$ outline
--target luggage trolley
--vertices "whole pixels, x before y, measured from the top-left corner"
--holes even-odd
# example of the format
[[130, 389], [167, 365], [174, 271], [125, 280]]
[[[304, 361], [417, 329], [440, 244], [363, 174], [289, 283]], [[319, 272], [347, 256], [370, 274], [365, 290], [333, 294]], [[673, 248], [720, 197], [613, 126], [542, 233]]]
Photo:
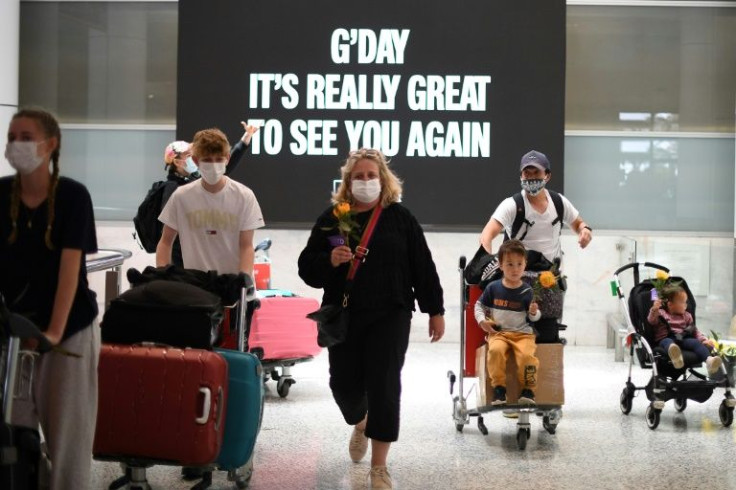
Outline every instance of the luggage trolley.
[[313, 298], [301, 297], [286, 289], [272, 289], [270, 249], [272, 241], [269, 237], [257, 244], [255, 248], [254, 278], [258, 297], [253, 309], [245, 344], [240, 349], [255, 354], [261, 362], [264, 374], [264, 383], [270, 379], [276, 382], [276, 391], [281, 398], [287, 398], [292, 385], [296, 383], [291, 370], [296, 364], [313, 360], [323, 349], [317, 344], [317, 332], [315, 322], [306, 318], [307, 314], [319, 308], [319, 301]]
[[[468, 398], [473, 389], [484, 390], [485, 388], [474, 385], [465, 394], [463, 378], [479, 376], [479, 384], [485, 382], [485, 361], [481, 366], [484, 372], [476, 373], [476, 349], [484, 343], [485, 334], [476, 324], [473, 312], [474, 305], [482, 292], [479, 286], [467, 284], [463, 276], [466, 264], [466, 256], [461, 256], [459, 262], [459, 274], [461, 283], [460, 314], [460, 354], [459, 377], [451, 369], [447, 374], [450, 385], [450, 396], [454, 395], [454, 384], [458, 381], [458, 392], [453, 398], [453, 421], [458, 432], [462, 432], [465, 425], [468, 425], [471, 417], [477, 417], [477, 426], [482, 435], [488, 435], [488, 429], [484, 423], [483, 414], [492, 411], [505, 410], [518, 414], [517, 431], [516, 437], [518, 448], [524, 450], [531, 435], [530, 415], [534, 414], [541, 415], [544, 429], [553, 436], [562, 417], [561, 404], [538, 403], [534, 405], [512, 404], [497, 405], [481, 404], [480, 395], [477, 408], [468, 408]], [[540, 344], [538, 345], [560, 346], [555, 348], [562, 349], [562, 344]]]
[[[227, 363], [227, 395], [225, 412], [221, 395], [213, 392], [210, 397], [204, 392], [203, 408], [198, 405], [197, 410], [192, 416], [197, 424], [209, 424], [214, 421], [216, 430], [224, 430], [221, 447], [215, 459], [205, 465], [195, 465], [201, 472], [201, 481], [193, 483], [192, 490], [203, 490], [211, 486], [213, 471], [218, 470], [226, 471], [228, 480], [234, 483], [237, 488], [246, 488], [249, 484], [253, 470], [253, 452], [262, 419], [264, 403], [263, 388], [263, 370], [257, 357], [247, 352], [247, 311], [256, 301], [251, 278], [245, 274], [234, 275], [217, 276], [217, 284], [209, 284], [205, 289], [214, 288], [224, 303], [233, 303], [226, 307], [235, 319], [236, 329], [233, 349], [202, 350], [202, 356], [211, 356], [218, 354]], [[128, 441], [121, 445], [112, 438], [96, 440], [94, 456], [96, 460], [119, 462], [124, 473], [107, 486], [110, 490], [125, 488], [132, 490], [151, 490], [145, 471], [155, 465], [168, 465], [181, 466], [180, 462], [160, 457], [143, 456], [128, 450], [121, 452], [121, 447], [128, 447]], [[141, 273], [132, 269], [128, 271], [128, 279], [139, 288], [147, 282], [165, 278], [160, 276], [170, 272], [175, 276], [182, 270], [147, 268]], [[98, 413], [98, 432], [101, 420], [109, 430], [113, 426], [119, 414], [111, 413], [104, 417]], [[121, 361], [120, 356], [110, 359], [106, 367], [101, 359], [100, 373], [114, 374], [114, 364]], [[100, 391], [102, 405], [104, 393], [108, 393], [107, 406], [116, 405], [113, 392], [121, 391], [117, 388], [113, 390]], [[135, 344], [137, 348], [160, 349], [161, 345], [147, 342]], [[184, 356], [193, 350], [183, 346], [167, 348], [182, 352]], [[175, 279], [171, 277], [171, 281], [190, 282], [186, 279]], [[136, 396], [125, 391], [124, 395]], [[107, 344], [113, 349], [115, 344]]]

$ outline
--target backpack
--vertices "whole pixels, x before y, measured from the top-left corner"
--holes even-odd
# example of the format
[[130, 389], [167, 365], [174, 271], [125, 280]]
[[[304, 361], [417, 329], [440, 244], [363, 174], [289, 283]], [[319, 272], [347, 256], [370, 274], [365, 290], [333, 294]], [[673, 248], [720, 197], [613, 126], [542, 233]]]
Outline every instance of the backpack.
[[[464, 270], [464, 278], [468, 284], [486, 284], [495, 278], [499, 277], [500, 272], [496, 255], [487, 253], [481, 244], [474, 256]], [[529, 229], [534, 223], [528, 221], [525, 216], [525, 209], [523, 197], [520, 192], [512, 195], [516, 206], [516, 214], [511, 229], [511, 237], [504, 231], [504, 241], [514, 238], [523, 241]], [[554, 206], [557, 216], [551, 225], [560, 224], [559, 234], [562, 232], [564, 209], [560, 193], [547, 189]], [[542, 262], [549, 262], [539, 253], [528, 249], [528, 270], [533, 265], [535, 270], [547, 270]], [[517, 238], [523, 224], [527, 225], [523, 234]]]
[[133, 221], [137, 237], [144, 250], [149, 253], [154, 253], [161, 236], [163, 229], [163, 224], [157, 219], [165, 202], [164, 197], [166, 193], [168, 181], [159, 181], [154, 183], [139, 206]]
[[[525, 208], [523, 198], [520, 192], [513, 195], [516, 206], [516, 215], [512, 224], [510, 236], [504, 231], [504, 241], [511, 239], [516, 239], [522, 242], [529, 229], [534, 223], [527, 221], [525, 215]], [[561, 234], [563, 223], [562, 219], [564, 215], [564, 208], [560, 194], [552, 190], [547, 189], [556, 211], [557, 216], [552, 223], [552, 227], [559, 223], [560, 227], [559, 233]], [[526, 224], [523, 234], [517, 238], [523, 224]]]

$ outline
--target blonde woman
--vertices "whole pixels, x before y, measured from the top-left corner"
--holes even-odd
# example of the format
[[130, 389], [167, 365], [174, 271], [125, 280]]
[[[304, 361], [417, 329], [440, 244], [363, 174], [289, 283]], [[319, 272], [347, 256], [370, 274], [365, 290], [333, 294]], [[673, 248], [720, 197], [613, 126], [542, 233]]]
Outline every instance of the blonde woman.
[[[339, 304], [343, 299], [347, 274], [362, 234], [376, 207], [381, 209], [368, 249], [355, 275], [348, 301], [349, 321], [346, 341], [329, 348], [330, 388], [346, 422], [354, 427], [349, 444], [350, 458], [357, 463], [366, 456], [369, 439], [372, 447], [370, 476], [372, 488], [392, 488], [392, 481], [386, 467], [387, 457], [391, 443], [398, 439], [401, 389], [401, 373], [408, 344], [410, 324], [416, 301], [421, 311], [429, 314], [429, 334], [433, 343], [444, 335], [444, 320], [443, 293], [432, 257], [421, 228], [414, 216], [398, 202], [402, 191], [401, 182], [389, 168], [385, 156], [378, 150], [362, 149], [350, 153], [341, 170], [342, 182], [332, 200], [334, 205], [323, 212], [312, 229], [310, 238], [298, 261], [300, 277], [310, 286], [324, 289], [323, 304]], [[342, 238], [338, 229], [338, 215], [343, 216]]]

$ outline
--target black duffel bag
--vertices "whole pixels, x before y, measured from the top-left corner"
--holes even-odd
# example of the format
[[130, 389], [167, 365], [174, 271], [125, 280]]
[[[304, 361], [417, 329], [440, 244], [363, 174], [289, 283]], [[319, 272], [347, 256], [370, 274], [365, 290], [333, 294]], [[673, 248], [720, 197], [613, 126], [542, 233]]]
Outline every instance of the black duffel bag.
[[162, 280], [154, 280], [130, 289], [111, 302], [103, 317], [101, 325], [102, 341], [106, 343], [131, 344], [150, 342], [184, 348], [185, 347], [211, 349], [219, 336], [224, 310], [220, 297], [199, 287], [187, 283]]

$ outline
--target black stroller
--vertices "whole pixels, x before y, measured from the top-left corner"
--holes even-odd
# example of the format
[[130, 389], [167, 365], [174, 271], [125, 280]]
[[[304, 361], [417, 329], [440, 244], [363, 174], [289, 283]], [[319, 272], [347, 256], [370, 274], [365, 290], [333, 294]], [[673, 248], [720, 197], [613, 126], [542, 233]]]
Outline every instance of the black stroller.
[[[630, 353], [630, 361], [628, 379], [620, 397], [620, 408], [623, 414], [628, 415], [632, 408], [632, 403], [637, 390], [644, 390], [649, 401], [646, 411], [646, 419], [648, 427], [653, 430], [659, 425], [661, 413], [667, 401], [673, 399], [676, 411], [681, 412], [686, 409], [688, 399], [701, 403], [709, 399], [717, 387], [725, 388], [724, 398], [719, 407], [719, 417], [723, 426], [728, 427], [732, 424], [734, 408], [736, 400], [732, 394], [725, 368], [721, 366], [722, 380], [710, 379], [696, 370], [701, 364], [694, 352], [682, 350], [684, 366], [678, 370], [674, 367], [667, 354], [661, 347], [655, 347], [653, 328], [647, 322], [648, 312], [652, 305], [651, 290], [655, 287], [650, 279], [640, 280], [640, 267], [669, 272], [669, 268], [650, 262], [628, 264], [618, 269], [613, 276], [613, 285], [623, 308], [629, 331], [626, 340]], [[646, 386], [636, 387], [632, 381], [631, 372], [636, 359], [642, 369], [652, 369], [652, 375]], [[628, 304], [621, 288], [619, 275], [626, 270], [632, 270], [634, 285], [631, 290]], [[686, 291], [688, 298], [687, 309], [695, 320], [696, 305], [692, 294], [684, 279], [677, 277], [669, 277], [667, 282], [676, 282]]]

